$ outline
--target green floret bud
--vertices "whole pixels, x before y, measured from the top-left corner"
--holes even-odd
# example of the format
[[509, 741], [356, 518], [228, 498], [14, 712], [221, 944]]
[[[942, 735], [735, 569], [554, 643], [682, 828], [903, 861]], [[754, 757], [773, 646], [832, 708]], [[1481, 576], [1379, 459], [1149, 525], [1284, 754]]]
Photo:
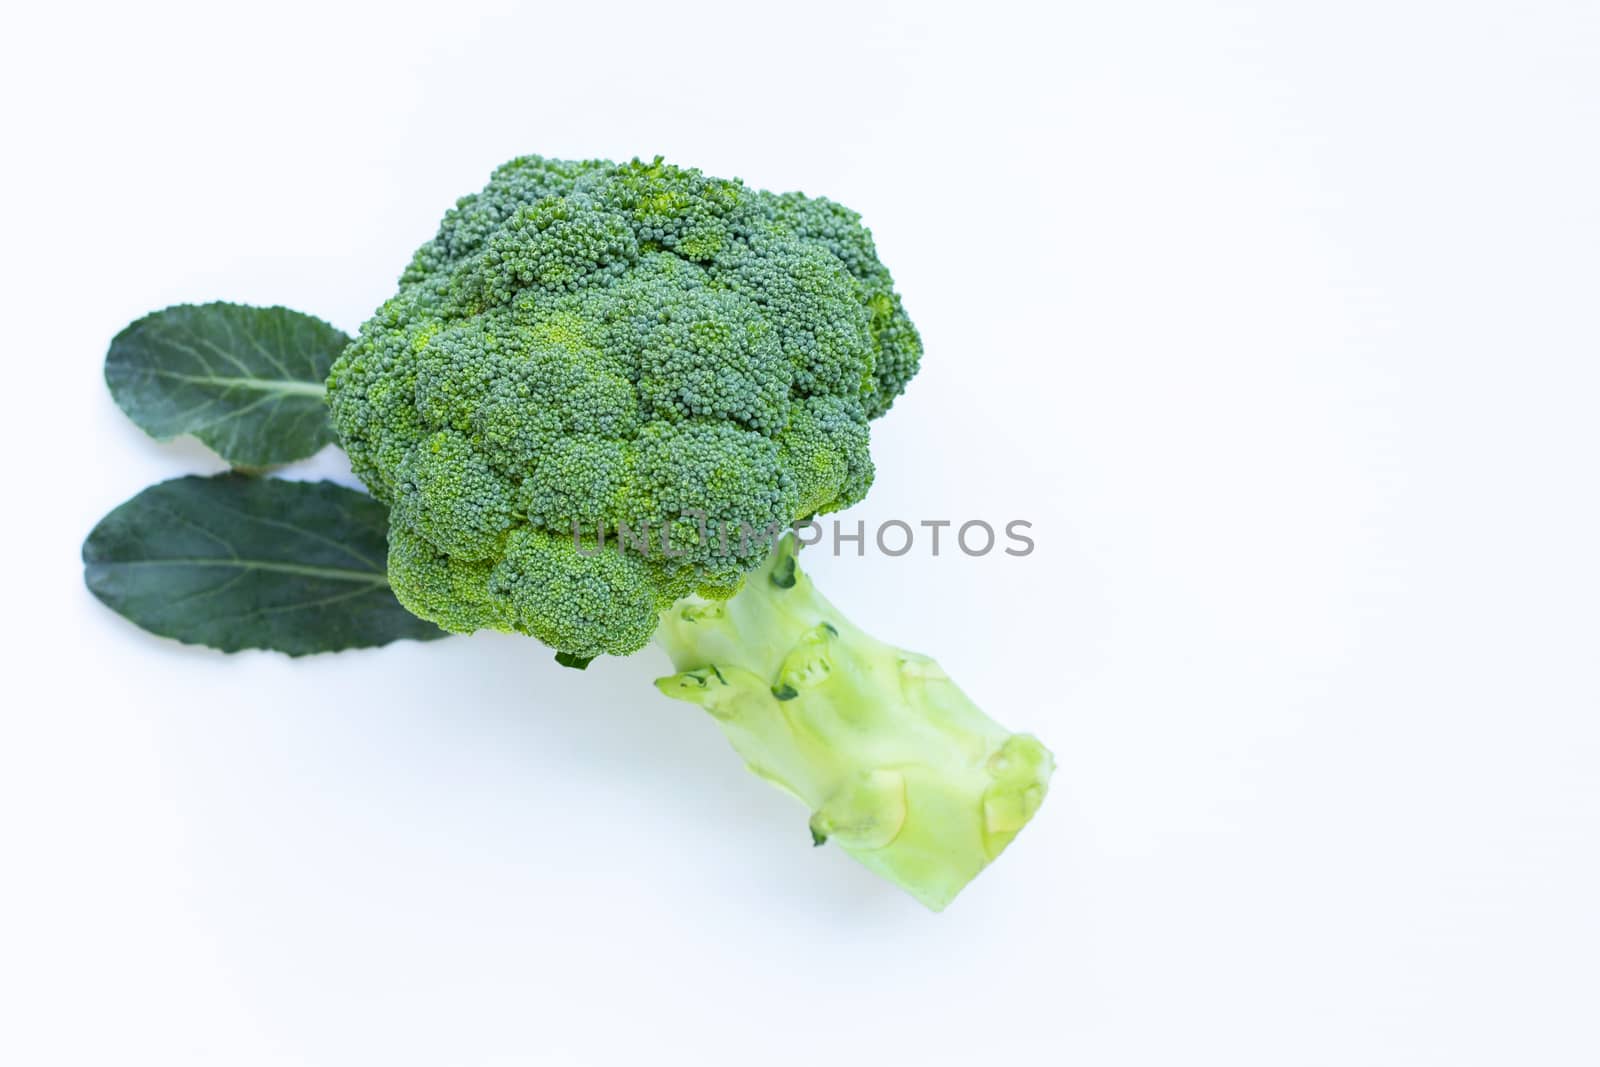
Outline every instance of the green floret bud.
[[599, 531], [614, 531], [631, 516], [629, 495], [635, 479], [633, 448], [623, 442], [582, 434], [556, 438], [537, 459], [530, 476], [521, 485], [519, 508], [529, 523], [554, 532], [572, 534], [574, 528], [599, 536]]
[[793, 537], [784, 537], [739, 593], [725, 602], [688, 597], [665, 611], [655, 637], [679, 673], [657, 680], [661, 692], [706, 709], [753, 772], [795, 796], [810, 809], [809, 831], [814, 844], [833, 843], [937, 912], [945, 907], [967, 883], [1002, 852], [1040, 808], [1053, 770], [1052, 755], [1034, 737], [1009, 732], [984, 714], [930, 658], [889, 646], [860, 631], [822, 596], [796, 563]]
[[516, 619], [510, 600], [491, 591], [490, 580], [496, 563], [492, 560], [471, 561], [446, 555], [407, 526], [395, 524], [389, 534], [388, 572], [390, 584], [400, 602], [411, 612], [453, 633], [469, 633], [481, 629], [514, 630]]
[[515, 613], [517, 629], [562, 652], [579, 656], [628, 655], [643, 647], [653, 634], [660, 605], [648, 562], [641, 557], [589, 542], [580, 545], [571, 535], [558, 535], [532, 529], [519, 529], [509, 538], [506, 553], [493, 572], [489, 588], [509, 600]]
[[[733, 560], [746, 561], [739, 569], [746, 570], [764, 557], [769, 539], [792, 521], [794, 509], [787, 473], [782, 467], [779, 447], [772, 439], [729, 423], [696, 421], [681, 423], [651, 423], [639, 437], [637, 488], [646, 514], [664, 516], [671, 529], [669, 543], [674, 551], [684, 551], [717, 574]], [[741, 547], [739, 533], [743, 530], [775, 531], [752, 548]], [[727, 530], [729, 543], [725, 549], [719, 532]], [[701, 523], [707, 526], [708, 536], [700, 538]]]
[[450, 283], [452, 301], [466, 310], [508, 303], [523, 289], [534, 286], [549, 290], [571, 289], [604, 282], [621, 274], [638, 255], [638, 243], [626, 217], [602, 208], [587, 197], [550, 197], [518, 208], [488, 240], [484, 251], [458, 268]]
[[658, 311], [658, 321], [643, 339], [638, 387], [640, 400], [654, 417], [666, 420], [693, 417], [725, 419], [765, 433], [781, 429], [789, 413], [792, 370], [775, 327], [748, 302], [729, 292], [699, 291], [676, 298]]
[[782, 453], [780, 463], [793, 481], [798, 511], [802, 517], [841, 509], [864, 496], [873, 479], [874, 469], [869, 449], [868, 424], [858, 405], [832, 397], [810, 397], [792, 407], [790, 423], [777, 439]]
[[512, 525], [510, 487], [462, 437], [448, 431], [440, 431], [423, 440], [401, 464], [397, 475], [401, 490], [396, 496], [391, 522], [412, 528], [440, 550], [465, 560], [484, 560], [497, 554], [501, 538]]

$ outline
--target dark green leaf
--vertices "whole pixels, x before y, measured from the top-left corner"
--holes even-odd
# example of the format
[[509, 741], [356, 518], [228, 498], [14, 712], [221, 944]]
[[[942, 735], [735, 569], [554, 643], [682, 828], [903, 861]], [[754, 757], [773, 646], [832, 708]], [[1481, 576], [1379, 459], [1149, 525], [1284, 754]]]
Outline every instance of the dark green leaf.
[[445, 636], [437, 627], [408, 613], [397, 601], [386, 580], [387, 510], [370, 496], [327, 482], [315, 483], [253, 478], [231, 473], [209, 478], [189, 476], [152, 486], [110, 512], [89, 535], [83, 546], [86, 583], [93, 594], [115, 611], [150, 632], [231, 652], [248, 648], [272, 649], [296, 655], [386, 644], [398, 638], [429, 640]]
[[105, 378], [116, 403], [146, 432], [162, 441], [186, 433], [195, 435], [231, 465], [258, 468], [304, 459], [335, 439], [325, 402], [324, 382], [331, 364], [350, 340], [345, 334], [319, 319], [280, 307], [262, 308], [220, 303], [175, 306], [146, 316], [129, 325], [112, 341], [105, 363]]
[[596, 656], [585, 656], [559, 651], [555, 655], [555, 660], [559, 665], [570, 668], [580, 670], [586, 669]]

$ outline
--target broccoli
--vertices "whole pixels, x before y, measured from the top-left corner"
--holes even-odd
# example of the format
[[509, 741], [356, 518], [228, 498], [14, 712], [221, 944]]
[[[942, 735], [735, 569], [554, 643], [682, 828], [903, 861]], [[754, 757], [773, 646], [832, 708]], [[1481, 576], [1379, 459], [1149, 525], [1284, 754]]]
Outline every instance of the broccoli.
[[[795, 525], [861, 501], [874, 479], [869, 424], [888, 411], [918, 369], [923, 346], [858, 214], [827, 199], [765, 192], [662, 162], [561, 161], [526, 155], [497, 169], [482, 192], [461, 198], [401, 275], [398, 288], [331, 362], [325, 385], [332, 425], [362, 483], [388, 508], [387, 582], [405, 609], [451, 633], [493, 629], [537, 637], [569, 667], [659, 644], [677, 672], [656, 682], [662, 693], [704, 707], [751, 769], [808, 806], [813, 842], [833, 842], [937, 911], [1005, 848], [1041, 805], [1054, 764], [1037, 739], [1007, 731], [983, 714], [929, 658], [883, 644], [859, 630], [822, 596], [798, 565]], [[178, 380], [208, 382], [243, 413], [254, 409], [227, 373], [199, 373], [185, 363]], [[232, 312], [217, 332], [229, 340], [235, 325], [274, 312]], [[143, 369], [138, 335], [118, 360]], [[271, 536], [244, 529], [235, 536], [256, 543]]]
[[[794, 566], [793, 541], [749, 537], [860, 501], [873, 480], [868, 423], [888, 410], [918, 367], [922, 344], [857, 214], [826, 199], [771, 194], [662, 163], [564, 162], [528, 155], [498, 169], [482, 192], [461, 199], [403, 274], [398, 293], [378, 310], [333, 367], [327, 383], [334, 424], [360, 478], [391, 510], [389, 580], [404, 606], [451, 632], [494, 628], [532, 634], [575, 664], [601, 654], [629, 655], [656, 637], [681, 672], [657, 684], [665, 694], [705, 706], [752, 769], [807, 803], [816, 841], [830, 840], [938, 909], [1008, 843], [1042, 801], [1051, 756], [1031, 737], [1010, 734], [985, 717], [929, 660], [879, 644], [846, 621]], [[623, 534], [662, 532], [657, 551], [628, 552]]]

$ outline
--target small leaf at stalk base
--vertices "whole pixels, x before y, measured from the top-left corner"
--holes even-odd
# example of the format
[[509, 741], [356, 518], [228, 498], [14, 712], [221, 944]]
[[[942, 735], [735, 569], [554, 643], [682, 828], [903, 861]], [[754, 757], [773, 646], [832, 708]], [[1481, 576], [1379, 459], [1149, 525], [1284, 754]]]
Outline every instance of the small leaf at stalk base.
[[844, 848], [854, 850], [873, 850], [885, 848], [896, 839], [906, 822], [908, 811], [906, 783], [903, 773], [892, 769], [881, 768], [859, 772], [840, 784], [813, 814], [810, 823], [813, 832], [837, 839]]
[[776, 560], [768, 576], [772, 585], [780, 589], [792, 589], [796, 583], [796, 573], [797, 561], [791, 546], [780, 558]]
[[828, 835], [817, 830], [814, 825], [809, 828], [812, 839], [813, 847], [819, 847], [825, 844], [828, 839]]
[[585, 670], [596, 657], [579, 655], [561, 651], [557, 651], [554, 658], [557, 663], [564, 667], [580, 670]]
[[799, 693], [793, 686], [784, 683], [784, 685], [773, 687], [771, 691], [773, 696], [780, 701], [789, 701], [798, 697]]
[[334, 484], [262, 479], [229, 473], [210, 478], [189, 476], [153, 485], [108, 513], [83, 542], [85, 581], [90, 591], [107, 606], [149, 632], [226, 651], [268, 649], [298, 655], [386, 644], [396, 639], [433, 640], [447, 634], [402, 608], [386, 578], [388, 510], [372, 497]]

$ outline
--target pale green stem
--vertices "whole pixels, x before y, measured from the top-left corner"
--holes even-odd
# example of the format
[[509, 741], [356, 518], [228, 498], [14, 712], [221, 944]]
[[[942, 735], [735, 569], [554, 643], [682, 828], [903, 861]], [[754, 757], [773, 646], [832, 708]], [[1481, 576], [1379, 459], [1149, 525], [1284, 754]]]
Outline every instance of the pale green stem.
[[688, 597], [664, 612], [655, 638], [680, 673], [657, 681], [662, 693], [698, 704], [711, 714], [752, 771], [798, 797], [812, 812], [810, 823], [814, 843], [833, 842], [937, 912], [1010, 843], [1041, 805], [1053, 767], [1052, 754], [1030, 735], [1011, 733], [988, 717], [929, 658], [884, 644], [858, 629], [826, 600], [796, 565], [794, 539], [787, 535], [730, 601]]

